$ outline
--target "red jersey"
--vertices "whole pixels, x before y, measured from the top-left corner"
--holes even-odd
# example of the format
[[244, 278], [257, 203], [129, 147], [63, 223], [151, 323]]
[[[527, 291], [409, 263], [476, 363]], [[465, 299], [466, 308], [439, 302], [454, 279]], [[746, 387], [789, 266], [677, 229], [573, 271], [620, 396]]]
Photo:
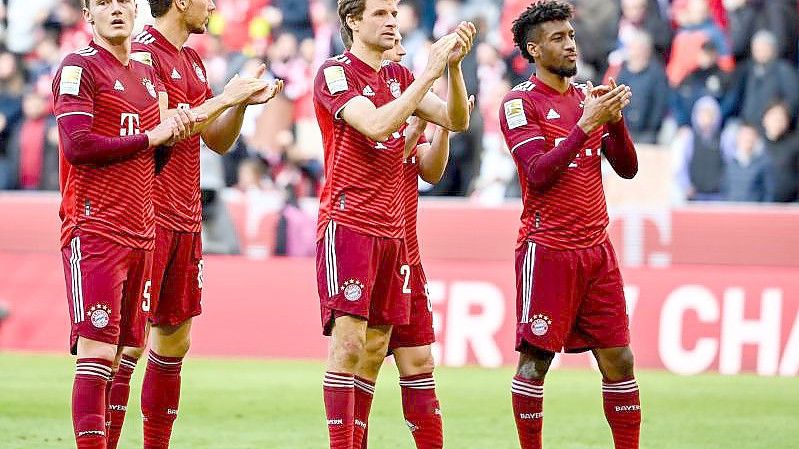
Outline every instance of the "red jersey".
[[422, 134], [408, 156], [404, 161], [404, 177], [402, 191], [402, 196], [405, 214], [405, 238], [408, 255], [408, 264], [413, 265], [421, 264], [419, 245], [417, 235], [418, 195], [419, 162], [417, 150], [418, 146], [424, 144], [428, 144], [424, 134]]
[[321, 195], [317, 238], [322, 239], [328, 221], [332, 220], [364, 234], [392, 238], [404, 238], [404, 205], [400, 194], [403, 180], [402, 164], [404, 153], [402, 134], [403, 129], [398, 130], [385, 142], [375, 142], [364, 136], [344, 121], [339, 115], [344, 106], [355, 97], [364, 96], [378, 108], [397, 98], [412, 81], [412, 75], [409, 70], [398, 64], [387, 62], [377, 71], [350, 53], [346, 53], [329, 59], [320, 68], [315, 78], [314, 95], [314, 107], [323, 138], [325, 158], [325, 180]]
[[[71, 165], [60, 150], [60, 187], [62, 199], [59, 213], [62, 221], [61, 244], [66, 247], [76, 230], [99, 235], [125, 246], [148, 250], [153, 249], [155, 233], [152, 194], [154, 179], [154, 159], [152, 150], [148, 149], [124, 160], [106, 165]], [[79, 114], [92, 117], [91, 132], [101, 136], [114, 137], [132, 135], [154, 128], [161, 121], [157, 93], [164, 90], [152, 68], [132, 59], [126, 67], [109, 52], [92, 41], [89, 46], [65, 57], [53, 80], [54, 110], [57, 119], [66, 115]]]
[[[517, 160], [522, 194], [523, 208], [518, 244], [530, 239], [543, 246], [555, 249], [573, 249], [590, 247], [604, 242], [607, 238], [606, 229], [609, 222], [602, 183], [600, 150], [604, 127], [600, 127], [589, 135], [583, 147], [559, 179], [547, 191], [539, 192], [530, 189], [526, 174]], [[567, 137], [582, 115], [582, 103], [585, 97], [583, 87], [572, 84], [563, 95], [543, 83], [533, 75], [529, 81], [521, 83], [505, 96], [502, 107], [499, 112], [501, 128], [507, 144], [512, 153], [521, 146], [533, 140], [545, 140], [547, 148], [552, 149]]]
[[[154, 203], [158, 225], [173, 230], [185, 232], [201, 232], [200, 169], [200, 135], [196, 134], [175, 144], [170, 151], [169, 160], [156, 177]], [[131, 57], [152, 66], [167, 90], [169, 109], [190, 109], [200, 105], [213, 96], [207, 81], [206, 72], [200, 57], [193, 49], [186, 47], [178, 49], [153, 27], [147, 25], [144, 30], [133, 39]]]

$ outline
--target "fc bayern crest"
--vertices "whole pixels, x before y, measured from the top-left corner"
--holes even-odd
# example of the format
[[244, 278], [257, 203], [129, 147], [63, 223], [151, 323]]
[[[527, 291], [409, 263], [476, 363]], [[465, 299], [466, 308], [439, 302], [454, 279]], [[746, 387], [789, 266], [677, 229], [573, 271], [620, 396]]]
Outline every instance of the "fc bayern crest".
[[344, 294], [345, 299], [349, 301], [356, 301], [360, 299], [363, 293], [363, 289], [364, 285], [360, 282], [354, 279], [350, 279], [345, 281], [342, 287]]
[[199, 80], [204, 83], [206, 82], [206, 78], [202, 70], [198, 64], [194, 63], [193, 62], [193, 66], [196, 74]]
[[110, 309], [108, 306], [100, 304], [102, 305], [96, 305], [91, 307], [87, 313], [93, 326], [99, 329], [105, 328], [109, 324], [110, 318]]
[[394, 98], [398, 98], [401, 94], [401, 87], [399, 82], [395, 80], [391, 80], [390, 84], [389, 85], [391, 94], [392, 94]]
[[547, 333], [552, 322], [548, 316], [541, 314], [533, 315], [533, 319], [531, 323], [531, 330], [534, 335], [538, 336], [542, 336]]
[[145, 87], [150, 95], [154, 98], [157, 98], [157, 96], [154, 85], [153, 84], [148, 78], [144, 78], [143, 80], [142, 78], [142, 83]]

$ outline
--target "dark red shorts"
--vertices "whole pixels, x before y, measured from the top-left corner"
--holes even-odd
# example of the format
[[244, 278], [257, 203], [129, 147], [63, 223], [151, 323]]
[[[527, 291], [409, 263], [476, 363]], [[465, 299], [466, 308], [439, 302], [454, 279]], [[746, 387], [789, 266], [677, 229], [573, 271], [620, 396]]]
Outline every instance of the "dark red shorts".
[[70, 348], [71, 354], [76, 354], [78, 337], [121, 346], [141, 347], [145, 344], [144, 335], [150, 291], [150, 275], [152, 263], [152, 252], [120, 245], [100, 236], [85, 234], [73, 237], [69, 246], [62, 248], [62, 253], [71, 323]]
[[433, 323], [432, 305], [428, 295], [427, 280], [421, 264], [410, 266], [410, 269], [411, 309], [409, 323], [405, 325], [395, 326], [392, 331], [389, 347], [390, 351], [396, 348], [424, 346], [435, 342]]
[[405, 282], [410, 273], [410, 267], [405, 264], [406, 250], [403, 240], [366, 235], [329, 221], [323, 238], [317, 242], [316, 266], [323, 333], [330, 336], [334, 318], [344, 315], [353, 315], [367, 319], [370, 325], [400, 325], [408, 323], [410, 312], [410, 286]]
[[157, 225], [152, 276], [152, 305], [150, 313], [150, 321], [157, 326], [163, 325], [176, 326], [201, 313], [201, 295], [203, 279], [203, 266], [201, 233], [173, 231]]
[[590, 248], [574, 250], [553, 250], [529, 241], [516, 250], [517, 295], [517, 321], [516, 350], [523, 352], [527, 345], [553, 352], [579, 352], [596, 348], [622, 347], [629, 344], [628, 318], [623, 290], [623, 283], [614, 251], [609, 241]]

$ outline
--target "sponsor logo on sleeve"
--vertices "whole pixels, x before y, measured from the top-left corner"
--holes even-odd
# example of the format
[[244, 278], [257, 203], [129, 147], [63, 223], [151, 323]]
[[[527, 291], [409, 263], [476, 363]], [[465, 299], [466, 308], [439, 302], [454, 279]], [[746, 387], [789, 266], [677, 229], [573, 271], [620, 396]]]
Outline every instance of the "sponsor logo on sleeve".
[[506, 119], [509, 129], [514, 129], [526, 125], [528, 122], [524, 111], [522, 99], [513, 99], [504, 103], [504, 110]]
[[342, 66], [332, 66], [325, 68], [323, 72], [328, 89], [332, 95], [334, 94], [348, 90], [348, 85], [344, 70]]
[[150, 52], [139, 51], [141, 52], [132, 52], [130, 56], [131, 59], [135, 60], [148, 65], [152, 67], [152, 56]]
[[79, 95], [82, 74], [83, 68], [78, 66], [66, 66], [62, 68], [59, 89], [60, 95], [68, 94], [73, 95]]

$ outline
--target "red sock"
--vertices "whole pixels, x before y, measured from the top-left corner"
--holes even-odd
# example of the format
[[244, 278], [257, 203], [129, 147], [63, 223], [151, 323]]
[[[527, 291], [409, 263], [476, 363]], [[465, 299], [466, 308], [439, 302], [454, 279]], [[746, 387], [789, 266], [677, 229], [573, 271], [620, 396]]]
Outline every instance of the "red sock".
[[435, 383], [432, 373], [424, 373], [419, 375], [400, 377], [403, 411], [405, 419], [414, 439], [417, 449], [437, 449], [443, 447], [443, 432], [440, 408], [435, 391]]
[[348, 373], [326, 372], [323, 384], [323, 392], [329, 435], [330, 449], [353, 449], [354, 417], [354, 407], [355, 399], [353, 374]]
[[111, 361], [95, 358], [82, 358], [77, 360], [72, 395], [72, 409], [73, 425], [77, 447], [79, 449], [106, 449], [105, 415], [106, 403], [105, 392], [107, 383], [111, 374]]
[[611, 429], [616, 449], [638, 449], [641, 418], [641, 411], [638, 386], [634, 377], [617, 382], [611, 382], [604, 379], [602, 385], [604, 409], [606, 417]]
[[118, 369], [110, 383], [110, 391], [108, 397], [108, 407], [107, 418], [108, 424], [107, 449], [116, 449], [123, 425], [126, 413], [130, 390], [130, 380], [136, 365], [137, 360], [135, 358], [123, 355]]
[[528, 380], [517, 375], [513, 378], [511, 392], [512, 390], [512, 403], [520, 444], [522, 449], [541, 449], [542, 445], [543, 410], [543, 380]]
[[143, 420], [144, 449], [168, 449], [173, 423], [177, 417], [180, 392], [182, 358], [161, 356], [149, 351], [148, 362], [143, 382], [141, 401]]
[[375, 383], [367, 379], [355, 375], [354, 404], [354, 420], [353, 443], [353, 448], [361, 448], [363, 444], [368, 425], [368, 420], [374, 393]]

